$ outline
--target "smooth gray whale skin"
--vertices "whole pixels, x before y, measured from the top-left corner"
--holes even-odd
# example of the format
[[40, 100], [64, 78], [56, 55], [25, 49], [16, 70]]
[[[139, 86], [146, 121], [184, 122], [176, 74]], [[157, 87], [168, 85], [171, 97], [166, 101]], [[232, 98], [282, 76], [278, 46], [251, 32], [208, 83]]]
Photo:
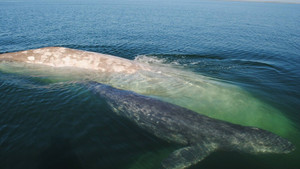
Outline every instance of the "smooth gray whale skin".
[[86, 84], [91, 91], [105, 100], [115, 113], [128, 119], [141, 128], [166, 141], [182, 145], [182, 147], [170, 154], [168, 158], [161, 163], [162, 167], [168, 169], [178, 169], [187, 168], [201, 161], [211, 153], [219, 149], [231, 151], [237, 151], [251, 153], [289, 153], [295, 149], [292, 143], [285, 139], [268, 131], [258, 128], [242, 126], [211, 118], [197, 113], [182, 107], [165, 102], [149, 97], [144, 96], [133, 92], [117, 89], [110, 86], [94, 82], [90, 82]]

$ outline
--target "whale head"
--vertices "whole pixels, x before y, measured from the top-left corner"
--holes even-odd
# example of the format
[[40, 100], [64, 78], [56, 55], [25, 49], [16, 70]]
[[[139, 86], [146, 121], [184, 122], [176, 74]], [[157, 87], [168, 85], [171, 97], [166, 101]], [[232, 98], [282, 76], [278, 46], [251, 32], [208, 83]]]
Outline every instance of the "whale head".
[[289, 141], [288, 140], [270, 132], [262, 129], [251, 127], [247, 128], [248, 131], [243, 134], [241, 138], [241, 142], [240, 143], [241, 147], [237, 148], [245, 152], [257, 154], [258, 153], [267, 153], [284, 154], [289, 153], [295, 150], [296, 147]]

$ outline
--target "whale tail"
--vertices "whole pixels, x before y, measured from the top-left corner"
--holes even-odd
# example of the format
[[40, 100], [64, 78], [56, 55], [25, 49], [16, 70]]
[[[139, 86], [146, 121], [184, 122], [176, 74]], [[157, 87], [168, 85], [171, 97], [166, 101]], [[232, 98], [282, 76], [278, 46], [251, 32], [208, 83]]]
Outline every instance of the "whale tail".
[[251, 153], [255, 154], [260, 153], [280, 153], [286, 154], [284, 153], [289, 153], [295, 150], [297, 148], [293, 144], [284, 138], [265, 130], [253, 127], [248, 127], [238, 126], [239, 128], [243, 127], [243, 132], [242, 136], [233, 135], [236, 138], [241, 138], [240, 142], [237, 144], [225, 145], [213, 143], [203, 143], [203, 142], [193, 145], [181, 148], [171, 153], [161, 164], [163, 168], [168, 169], [182, 169], [187, 168], [198, 163], [203, 160], [208, 156], [215, 151], [220, 148], [224, 149], [228, 148], [230, 150]]

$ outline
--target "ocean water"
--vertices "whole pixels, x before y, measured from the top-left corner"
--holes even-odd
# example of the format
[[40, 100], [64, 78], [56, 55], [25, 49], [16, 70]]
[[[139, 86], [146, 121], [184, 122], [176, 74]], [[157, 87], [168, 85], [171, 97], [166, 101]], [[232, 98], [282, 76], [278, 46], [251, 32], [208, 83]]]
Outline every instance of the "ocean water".
[[176, 146], [167, 143], [138, 128], [125, 119], [116, 116], [103, 100], [89, 92], [82, 82], [96, 81], [156, 98], [187, 108], [208, 116], [238, 124], [263, 128], [286, 138], [295, 144], [297, 149], [289, 154], [254, 155], [236, 152], [215, 152], [192, 168], [237, 168], [296, 169], [300, 168], [300, 24], [300, 5], [271, 3], [181, 0], [145, 1], [124, 0], [114, 1], [50, 1], [0, 2], [0, 53], [5, 53], [51, 46], [59, 46], [119, 56], [151, 67], [151, 71], [144, 71], [129, 75], [119, 74], [105, 74], [94, 71], [74, 68], [58, 68], [24, 63], [0, 62], [0, 169], [38, 168], [91, 169], [95, 168], [130, 169], [159, 169], [160, 162], [176, 149]]

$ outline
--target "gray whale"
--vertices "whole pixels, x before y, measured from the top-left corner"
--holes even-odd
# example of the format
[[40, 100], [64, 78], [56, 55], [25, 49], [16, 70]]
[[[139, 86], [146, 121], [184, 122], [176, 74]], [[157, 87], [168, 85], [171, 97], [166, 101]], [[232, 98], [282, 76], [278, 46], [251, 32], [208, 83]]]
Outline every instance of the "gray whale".
[[168, 169], [178, 169], [187, 168], [199, 162], [213, 152], [221, 149], [223, 150], [244, 152], [256, 154], [259, 153], [289, 153], [295, 149], [294, 145], [286, 139], [265, 130], [253, 127], [243, 126], [211, 118], [197, 113], [182, 107], [165, 102], [129, 91], [118, 89], [110, 86], [95, 82], [90, 82], [86, 84], [91, 91], [105, 100], [115, 113], [128, 119], [134, 123], [139, 127], [166, 141], [182, 145], [182, 147], [170, 154], [168, 158], [161, 162], [161, 167]]

